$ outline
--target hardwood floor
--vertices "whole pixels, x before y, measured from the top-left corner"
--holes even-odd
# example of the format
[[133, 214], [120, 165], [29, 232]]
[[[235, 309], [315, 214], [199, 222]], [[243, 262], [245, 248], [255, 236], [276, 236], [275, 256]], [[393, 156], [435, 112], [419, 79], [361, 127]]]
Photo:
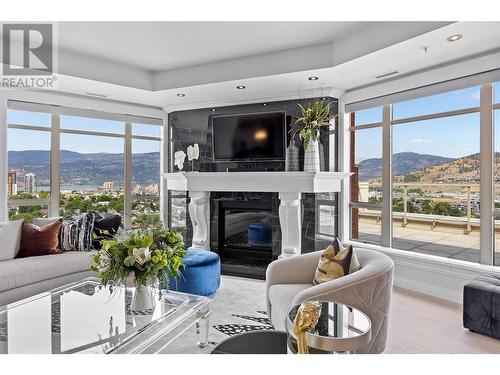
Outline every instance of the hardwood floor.
[[389, 325], [389, 332], [388, 345], [384, 353], [389, 354], [449, 354], [456, 353], [463, 354], [476, 353], [481, 354], [500, 353], [500, 341], [490, 337], [468, 331], [462, 325], [462, 309], [461, 305], [404, 289], [395, 288], [393, 295]]

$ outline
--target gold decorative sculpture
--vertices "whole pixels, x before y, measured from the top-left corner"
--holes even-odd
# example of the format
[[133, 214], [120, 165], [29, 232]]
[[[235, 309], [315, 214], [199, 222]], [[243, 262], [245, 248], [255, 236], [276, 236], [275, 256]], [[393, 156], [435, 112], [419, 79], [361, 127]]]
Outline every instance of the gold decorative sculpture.
[[297, 312], [294, 322], [294, 333], [296, 337], [297, 341], [297, 350], [298, 354], [309, 354], [308, 346], [306, 340], [306, 332], [314, 330], [318, 321], [321, 311], [321, 304], [317, 302], [303, 302]]

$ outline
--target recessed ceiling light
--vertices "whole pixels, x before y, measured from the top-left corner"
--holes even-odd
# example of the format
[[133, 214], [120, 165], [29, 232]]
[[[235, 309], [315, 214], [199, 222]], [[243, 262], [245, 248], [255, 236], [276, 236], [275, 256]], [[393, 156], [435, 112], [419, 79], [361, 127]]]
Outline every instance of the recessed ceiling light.
[[445, 39], [449, 42], [454, 42], [459, 40], [463, 38], [463, 35], [461, 34], [455, 34], [450, 36]]
[[241, 85], [237, 85], [239, 86], [236, 86], [236, 88], [241, 90], [242, 89], [246, 89], [246, 86]]
[[261, 104], [265, 107], [269, 104], [266, 103]]
[[308, 77], [308, 80], [313, 81], [315, 81], [319, 79], [320, 78], [316, 76], [315, 76]]
[[177, 93], [177, 96], [180, 97], [184, 97], [187, 96], [183, 93]]
[[213, 108], [212, 107], [211, 112], [215, 112], [216, 110], [217, 109]]

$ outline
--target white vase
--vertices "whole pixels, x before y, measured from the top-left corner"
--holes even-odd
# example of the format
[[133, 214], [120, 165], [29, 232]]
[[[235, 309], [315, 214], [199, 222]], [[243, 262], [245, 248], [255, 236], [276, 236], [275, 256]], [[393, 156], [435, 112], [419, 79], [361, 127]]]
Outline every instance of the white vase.
[[319, 140], [310, 141], [307, 148], [305, 148], [304, 157], [304, 171], [309, 172], [320, 172], [319, 144]]
[[145, 286], [141, 285], [137, 287], [136, 286], [133, 296], [130, 308], [133, 311], [138, 312], [142, 312], [148, 310], [154, 309], [156, 304], [155, 297], [155, 292], [151, 286]]
[[152, 285], [144, 286], [145, 285], [135, 286], [135, 275], [132, 271], [127, 277], [124, 284], [128, 288], [134, 288], [134, 290], [130, 307], [130, 311], [141, 312], [155, 308], [156, 302], [155, 298], [156, 294], [154, 289]]

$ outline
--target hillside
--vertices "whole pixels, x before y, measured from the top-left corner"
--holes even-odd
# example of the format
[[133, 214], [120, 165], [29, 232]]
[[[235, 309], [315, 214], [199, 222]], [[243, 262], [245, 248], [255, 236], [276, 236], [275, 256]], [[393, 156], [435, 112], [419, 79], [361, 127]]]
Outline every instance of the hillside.
[[[425, 168], [435, 166], [452, 161], [455, 159], [433, 155], [413, 153], [414, 152], [403, 152], [394, 154], [392, 163], [393, 167], [393, 175], [405, 175]], [[359, 163], [359, 181], [363, 182], [381, 177], [382, 173], [382, 158], [373, 158], [371, 159], [367, 159]]]
[[[404, 175], [395, 176], [395, 182], [411, 182], [434, 183], [479, 183], [480, 175], [480, 154], [473, 154], [442, 164], [420, 169]], [[496, 153], [496, 160], [497, 168], [500, 164], [500, 154]]]
[[[119, 184], [123, 184], [124, 164], [124, 154], [118, 154], [102, 153], [84, 154], [65, 150], [61, 150], [61, 183], [64, 185], [100, 185], [105, 181], [114, 181]], [[9, 169], [18, 169], [22, 170], [26, 173], [31, 172], [36, 174], [40, 184], [49, 180], [50, 160], [50, 152], [41, 150], [29, 150], [27, 151], [9, 151], [8, 155], [9, 165]], [[157, 183], [159, 178], [159, 173], [160, 167], [159, 163], [160, 157], [158, 152], [133, 154], [133, 181], [142, 185]]]

